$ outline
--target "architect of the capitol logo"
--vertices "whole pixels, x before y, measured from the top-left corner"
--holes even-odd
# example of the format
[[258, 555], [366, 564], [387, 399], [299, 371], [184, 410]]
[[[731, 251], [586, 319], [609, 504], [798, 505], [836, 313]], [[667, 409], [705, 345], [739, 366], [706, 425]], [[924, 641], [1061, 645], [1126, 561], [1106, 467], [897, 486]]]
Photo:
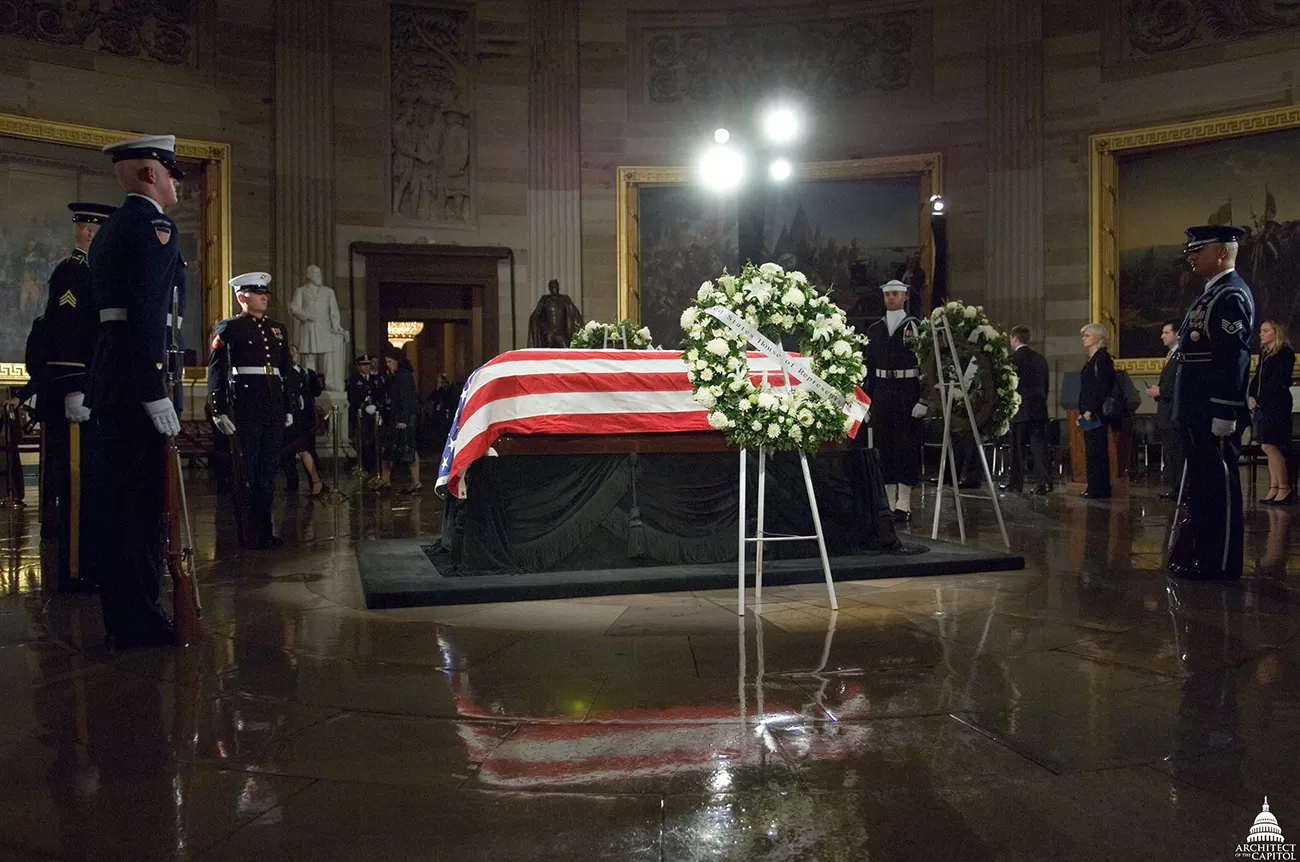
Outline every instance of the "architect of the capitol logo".
[[1275, 815], [1270, 812], [1266, 796], [1261, 811], [1257, 816], [1244, 843], [1237, 846], [1235, 856], [1240, 859], [1261, 860], [1296, 860], [1296, 843], [1284, 843], [1284, 837]]

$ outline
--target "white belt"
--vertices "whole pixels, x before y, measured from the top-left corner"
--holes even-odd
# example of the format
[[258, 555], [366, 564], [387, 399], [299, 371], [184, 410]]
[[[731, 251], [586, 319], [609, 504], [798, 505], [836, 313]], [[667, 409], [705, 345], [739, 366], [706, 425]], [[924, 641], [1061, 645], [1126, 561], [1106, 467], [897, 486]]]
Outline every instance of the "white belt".
[[281, 376], [281, 369], [270, 366], [233, 366], [231, 370], [232, 375], [270, 375]]
[[919, 369], [913, 368], [900, 370], [886, 369], [875, 369], [875, 376], [879, 378], [892, 379], [898, 379], [915, 378], [919, 377]]
[[[101, 322], [120, 322], [128, 320], [128, 309], [124, 308], [105, 308], [100, 311], [99, 317]], [[171, 326], [173, 321], [173, 317], [169, 312], [166, 316], [165, 325]], [[183, 325], [183, 316], [176, 317], [177, 325]]]

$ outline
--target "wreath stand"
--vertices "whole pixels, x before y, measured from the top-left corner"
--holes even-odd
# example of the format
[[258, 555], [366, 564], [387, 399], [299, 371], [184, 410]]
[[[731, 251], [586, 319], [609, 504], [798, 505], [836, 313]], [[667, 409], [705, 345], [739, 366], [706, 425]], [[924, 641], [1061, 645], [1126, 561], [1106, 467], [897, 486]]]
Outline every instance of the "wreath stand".
[[[763, 551], [765, 542], [798, 541], [817, 541], [831, 609], [839, 610], [830, 568], [818, 506], [816, 500], [805, 450], [801, 447], [798, 452], [815, 532], [811, 535], [766, 535], [764, 531], [767, 447], [760, 445], [759, 450], [757, 512], [756, 534], [752, 537], [747, 535], [747, 449], [742, 445], [739, 454], [739, 518], [738, 581], [738, 616], [745, 616], [745, 587], [746, 545], [752, 542], [755, 546], [755, 608], [762, 607]], [[788, 372], [783, 371], [785, 391], [791, 390]], [[764, 369], [763, 376], [766, 383], [768, 371]]]
[[[1004, 545], [1010, 551], [1010, 544], [997, 492], [985, 454], [969, 391], [967, 375], [959, 371], [961, 364], [947, 316], [932, 321], [931, 330], [938, 382], [941, 395], [944, 424], [943, 438], [931, 539], [937, 540], [944, 491], [945, 467], [950, 468], [953, 494], [961, 543], [965, 543], [966, 535], [957, 466], [952, 440], [952, 407], [958, 398], [964, 404], [985, 480], [987, 484]], [[948, 380], [945, 375], [944, 359], [940, 342], [941, 329], [957, 376], [955, 380]]]

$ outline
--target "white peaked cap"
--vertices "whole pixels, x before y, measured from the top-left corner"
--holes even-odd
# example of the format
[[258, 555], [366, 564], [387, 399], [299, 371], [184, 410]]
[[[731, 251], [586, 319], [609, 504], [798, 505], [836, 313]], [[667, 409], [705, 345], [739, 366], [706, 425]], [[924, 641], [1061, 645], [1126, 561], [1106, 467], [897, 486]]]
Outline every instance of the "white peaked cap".
[[148, 136], [142, 136], [110, 144], [103, 147], [101, 152], [108, 153], [115, 153], [125, 150], [160, 150], [174, 155], [176, 139], [174, 135], [152, 135]]
[[237, 275], [229, 281], [229, 285], [237, 292], [265, 292], [272, 280], [271, 274], [264, 272], [251, 272]]
[[893, 279], [881, 285], [882, 292], [908, 292], [908, 285], [896, 279]]

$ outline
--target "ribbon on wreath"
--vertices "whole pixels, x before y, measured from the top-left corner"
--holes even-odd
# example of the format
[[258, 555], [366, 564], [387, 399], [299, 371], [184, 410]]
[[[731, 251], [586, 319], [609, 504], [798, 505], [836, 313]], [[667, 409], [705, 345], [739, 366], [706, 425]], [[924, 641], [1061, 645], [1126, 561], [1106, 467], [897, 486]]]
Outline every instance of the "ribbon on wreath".
[[852, 402], [813, 372], [807, 364], [794, 358], [780, 346], [765, 336], [755, 327], [725, 307], [717, 305], [706, 309], [706, 313], [718, 320], [734, 332], [746, 338], [754, 347], [781, 366], [784, 370], [798, 379], [798, 388], [808, 388], [825, 400], [831, 401], [857, 423], [866, 422], [867, 412], [863, 403], [855, 398]]

